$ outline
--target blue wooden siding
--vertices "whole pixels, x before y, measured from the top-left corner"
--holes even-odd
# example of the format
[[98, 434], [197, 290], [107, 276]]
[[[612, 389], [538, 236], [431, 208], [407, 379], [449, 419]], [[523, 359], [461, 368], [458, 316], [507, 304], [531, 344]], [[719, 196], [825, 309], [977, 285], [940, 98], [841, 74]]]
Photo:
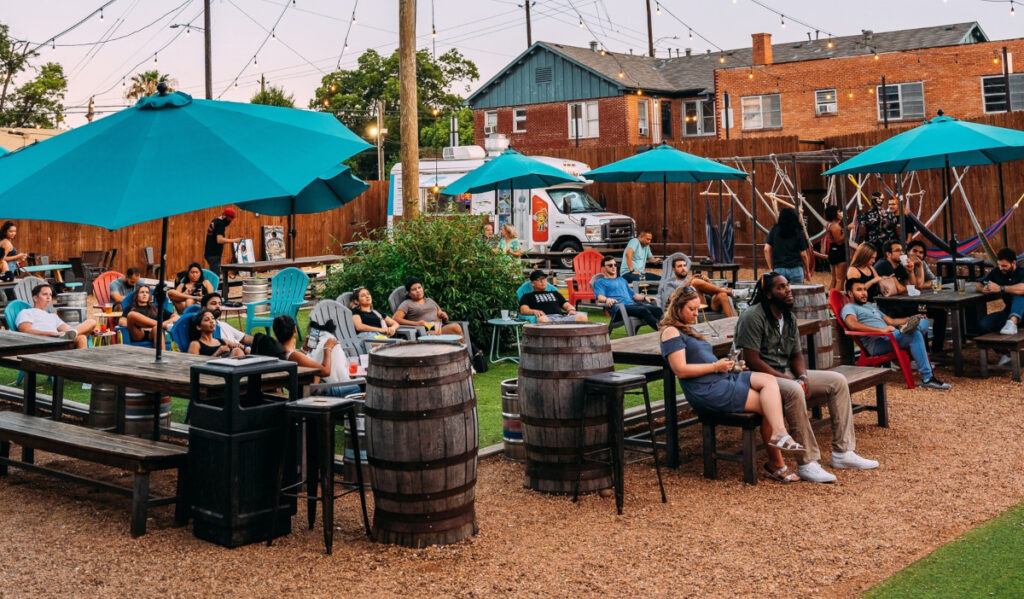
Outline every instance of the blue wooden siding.
[[[520, 59], [517, 63], [510, 65], [469, 100], [469, 105], [475, 109], [482, 109], [619, 96], [622, 92], [622, 88], [606, 79], [538, 45], [534, 51]], [[551, 83], [535, 83], [536, 68], [551, 67], [552, 74]]]

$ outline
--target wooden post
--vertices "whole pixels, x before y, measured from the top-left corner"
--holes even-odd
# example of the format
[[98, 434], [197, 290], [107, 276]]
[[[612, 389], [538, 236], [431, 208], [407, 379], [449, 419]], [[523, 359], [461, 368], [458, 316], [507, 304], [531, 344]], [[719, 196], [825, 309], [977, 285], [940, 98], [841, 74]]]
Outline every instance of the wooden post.
[[416, 29], [415, 25], [416, 11], [416, 0], [399, 0], [399, 31], [401, 150], [400, 155], [402, 163], [403, 214], [405, 218], [413, 218], [419, 215], [419, 161], [416, 68]]

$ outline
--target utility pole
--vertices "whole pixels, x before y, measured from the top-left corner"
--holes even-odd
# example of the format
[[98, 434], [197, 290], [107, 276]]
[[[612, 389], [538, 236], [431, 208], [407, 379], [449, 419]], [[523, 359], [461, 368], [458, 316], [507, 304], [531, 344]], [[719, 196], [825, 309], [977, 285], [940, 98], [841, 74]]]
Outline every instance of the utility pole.
[[266, 83], [265, 78], [265, 74], [261, 74], [260, 87], [261, 85], [261, 94], [265, 94], [265, 85]]
[[524, 2], [526, 22], [527, 45], [528, 47], [532, 46], [532, 40], [531, 23], [530, 10], [531, 0], [525, 0]]
[[384, 170], [383, 141], [383, 137], [386, 133], [384, 126], [384, 118], [385, 104], [384, 100], [378, 100], [377, 113], [377, 137], [376, 142], [377, 148], [378, 174], [378, 181], [384, 181]]
[[204, 40], [205, 62], [205, 95], [206, 99], [213, 99], [212, 72], [212, 56], [210, 0], [204, 0]]
[[419, 215], [419, 153], [415, 48], [416, 40], [416, 0], [399, 0], [400, 115], [401, 150], [400, 154], [402, 165], [403, 215], [407, 218], [413, 218]]
[[889, 112], [888, 107], [888, 103], [886, 79], [885, 75], [881, 75], [881, 80], [882, 112], [883, 116], [884, 128], [888, 129], [889, 122], [888, 115]]
[[652, 24], [651, 13], [650, 0], [646, 0], [647, 23], [647, 27], [649, 48], [649, 56], [654, 57], [655, 53], [653, 38]]

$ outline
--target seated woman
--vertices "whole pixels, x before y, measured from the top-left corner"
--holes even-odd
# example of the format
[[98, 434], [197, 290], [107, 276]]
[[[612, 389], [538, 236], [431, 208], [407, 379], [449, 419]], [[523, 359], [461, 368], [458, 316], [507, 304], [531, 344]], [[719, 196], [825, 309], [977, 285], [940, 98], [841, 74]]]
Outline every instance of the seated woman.
[[361, 338], [372, 338], [377, 335], [385, 335], [391, 338], [397, 331], [400, 325], [390, 317], [382, 315], [379, 311], [373, 309], [372, 297], [370, 291], [364, 287], [359, 287], [354, 290], [349, 308], [352, 310], [353, 323]]
[[214, 291], [211, 283], [204, 278], [201, 265], [194, 262], [189, 265], [186, 273], [176, 288], [167, 292], [168, 297], [172, 302], [176, 310], [180, 315], [189, 305], [199, 304], [203, 296]]
[[192, 316], [192, 327], [189, 332], [192, 340], [186, 353], [215, 357], [228, 356], [234, 358], [243, 357], [246, 353], [239, 344], [220, 339], [213, 338], [214, 332], [217, 327], [217, 320], [211, 309], [204, 309]]
[[[301, 366], [319, 369], [318, 377], [327, 377], [331, 375], [332, 369], [332, 351], [338, 344], [337, 340], [333, 338], [328, 339], [323, 348], [323, 358], [321, 362], [317, 362], [296, 348], [296, 341], [297, 327], [295, 322], [289, 315], [280, 315], [275, 318], [272, 324], [273, 333], [279, 344], [280, 353], [273, 354], [281, 359], [292, 361]], [[333, 387], [326, 392], [327, 395], [342, 396], [360, 392], [360, 386], [352, 384], [347, 386]], [[254, 349], [262, 346], [259, 339], [254, 339]], [[336, 368], [344, 368], [346, 364], [337, 364]], [[263, 336], [258, 333], [256, 337]]]
[[851, 259], [849, 268], [846, 273], [846, 279], [852, 281], [858, 281], [863, 283], [867, 289], [868, 295], [868, 302], [872, 302], [880, 293], [879, 283], [882, 279], [873, 266], [877, 255], [877, 249], [871, 242], [862, 242], [857, 248]]
[[[131, 303], [124, 315], [129, 333], [130, 341], [135, 342], [144, 341], [153, 342], [157, 337], [157, 326], [158, 308], [152, 301], [152, 294], [150, 288], [145, 285], [141, 285], [136, 290]], [[168, 332], [179, 316], [163, 307], [163, 326]]]
[[785, 427], [780, 389], [774, 377], [764, 373], [734, 372], [735, 361], [729, 358], [715, 359], [711, 344], [690, 328], [697, 320], [701, 300], [697, 291], [691, 285], [677, 289], [673, 294], [660, 324], [661, 352], [677, 377], [689, 402], [696, 412], [719, 413], [755, 412], [763, 415], [762, 434], [770, 458], [765, 467], [777, 481], [794, 482], [800, 479], [794, 474], [786, 474], [787, 468], [780, 452], [801, 453], [806, 450], [790, 436]]

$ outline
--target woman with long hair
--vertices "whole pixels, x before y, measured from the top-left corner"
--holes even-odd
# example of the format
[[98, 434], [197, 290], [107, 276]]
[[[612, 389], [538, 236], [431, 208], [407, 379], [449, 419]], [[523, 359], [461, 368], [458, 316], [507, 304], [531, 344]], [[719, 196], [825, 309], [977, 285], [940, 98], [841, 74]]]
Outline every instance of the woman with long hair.
[[376, 335], [384, 335], [391, 338], [397, 331], [400, 325], [390, 317], [382, 314], [373, 308], [373, 300], [370, 291], [365, 287], [357, 287], [353, 293], [349, 308], [352, 312], [352, 319], [356, 330], [360, 337], [373, 339]]
[[125, 314], [130, 340], [134, 342], [144, 341], [153, 342], [158, 338], [157, 331], [157, 319], [159, 315], [159, 309], [163, 309], [163, 326], [168, 331], [179, 316], [172, 311], [168, 311], [165, 307], [159, 308], [152, 301], [152, 294], [148, 285], [141, 285], [135, 290], [130, 306]]
[[710, 343], [692, 329], [697, 320], [701, 299], [696, 289], [687, 285], [674, 291], [660, 324], [660, 339], [662, 355], [678, 378], [688, 401], [695, 411], [717, 413], [755, 412], [763, 415], [762, 435], [768, 451], [769, 460], [765, 468], [785, 482], [794, 482], [800, 478], [786, 472], [786, 467], [781, 452], [800, 453], [805, 449], [789, 435], [785, 426], [780, 390], [775, 377], [765, 373], [754, 373], [744, 370], [734, 371], [737, 362], [730, 358], [716, 359]]
[[501, 240], [499, 241], [498, 248], [500, 253], [518, 258], [522, 255], [521, 245], [515, 227], [508, 223], [504, 223], [501, 228]]
[[27, 257], [26, 253], [20, 252], [14, 247], [13, 242], [17, 234], [17, 227], [13, 221], [6, 221], [0, 228], [0, 280], [11, 281], [18, 272], [20, 266], [19, 262], [23, 261]]
[[192, 316], [189, 332], [191, 341], [186, 353], [215, 357], [227, 355], [233, 358], [241, 357], [246, 354], [239, 344], [215, 338], [214, 333], [217, 327], [217, 319], [212, 310], [208, 309], [203, 309]]
[[768, 268], [786, 277], [790, 284], [802, 284], [806, 278], [810, 278], [810, 265], [809, 244], [803, 230], [798, 213], [793, 208], [783, 208], [779, 213], [777, 224], [770, 230], [765, 241], [764, 252]]
[[873, 302], [875, 298], [880, 292], [879, 282], [882, 278], [878, 274], [873, 265], [876, 259], [877, 251], [873, 244], [865, 241], [859, 245], [851, 259], [851, 263], [846, 273], [847, 281], [858, 281], [863, 283], [867, 289], [869, 302]]
[[168, 290], [168, 297], [172, 302], [177, 312], [182, 313], [189, 305], [199, 304], [203, 296], [214, 291], [210, 282], [206, 280], [200, 264], [194, 261], [188, 267], [185, 274], [174, 290]]
[[830, 269], [830, 277], [829, 290], [838, 290], [844, 293], [847, 268], [847, 262], [845, 246], [846, 242], [846, 235], [841, 222], [841, 213], [838, 206], [830, 205], [825, 208], [824, 216], [827, 222], [826, 227], [826, 237], [828, 241], [827, 258]]

